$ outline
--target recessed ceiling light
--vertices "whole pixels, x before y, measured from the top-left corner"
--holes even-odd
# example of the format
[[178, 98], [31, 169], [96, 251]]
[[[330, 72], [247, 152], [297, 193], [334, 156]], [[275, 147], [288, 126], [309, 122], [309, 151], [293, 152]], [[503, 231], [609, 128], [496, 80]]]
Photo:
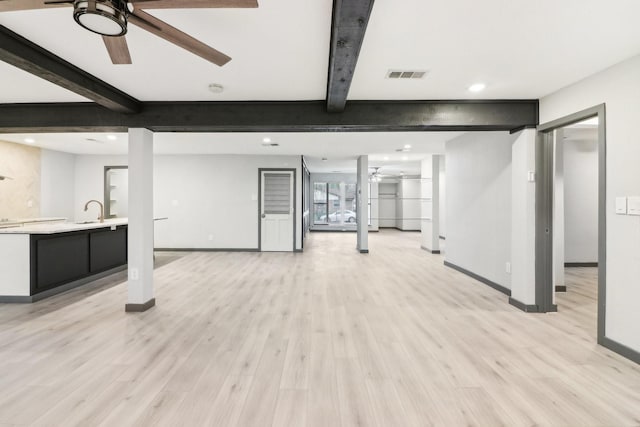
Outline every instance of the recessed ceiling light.
[[24, 141], [26, 143], [31, 144], [35, 143], [35, 139], [31, 138], [25, 138]]
[[224, 86], [220, 84], [214, 83], [213, 83], [208, 86], [208, 87], [211, 92], [217, 94], [222, 93], [224, 89]]
[[411, 145], [410, 144], [406, 144], [405, 146], [404, 144], [404, 149], [411, 149]]
[[263, 143], [271, 143], [271, 138], [267, 137], [263, 138]]
[[469, 91], [474, 92], [479, 92], [485, 89], [486, 87], [487, 86], [483, 83], [475, 83], [468, 88]]
[[117, 140], [117, 136], [115, 135], [110, 135], [112, 134], [108, 135], [107, 134], [107, 139], [111, 141], [113, 141]]
[[384, 161], [388, 161], [389, 159], [388, 155], [387, 157], [386, 155], [383, 159]]
[[407, 161], [408, 160], [408, 156], [403, 156], [402, 159], [403, 161]]

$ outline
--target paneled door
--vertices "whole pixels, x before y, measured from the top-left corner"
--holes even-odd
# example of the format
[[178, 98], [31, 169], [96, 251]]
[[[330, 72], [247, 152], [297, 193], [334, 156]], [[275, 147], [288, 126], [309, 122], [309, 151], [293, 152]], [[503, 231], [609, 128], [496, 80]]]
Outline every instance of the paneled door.
[[275, 170], [261, 171], [260, 243], [261, 251], [294, 251], [294, 172], [285, 170], [279, 171]]

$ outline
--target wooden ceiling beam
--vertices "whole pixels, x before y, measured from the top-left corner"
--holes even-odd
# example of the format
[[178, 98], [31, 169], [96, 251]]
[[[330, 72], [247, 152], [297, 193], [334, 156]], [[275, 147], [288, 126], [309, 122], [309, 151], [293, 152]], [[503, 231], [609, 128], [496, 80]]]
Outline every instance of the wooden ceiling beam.
[[374, 0], [334, 0], [333, 11], [329, 65], [327, 95], [327, 112], [341, 112], [345, 109], [347, 98], [372, 9]]
[[350, 101], [346, 110], [341, 114], [327, 113], [324, 101], [272, 102], [143, 102], [141, 112], [136, 114], [123, 114], [105, 109], [90, 103], [0, 104], [0, 133], [57, 132], [125, 131], [129, 128], [146, 128], [158, 132], [276, 132], [395, 131], [506, 131], [538, 125], [538, 100], [459, 100], [455, 101], [422, 101], [392, 102]]
[[0, 24], [0, 60], [71, 91], [88, 99], [95, 102], [101, 106], [119, 113], [135, 113], [140, 111], [141, 103], [132, 97], [37, 45], [5, 27]]

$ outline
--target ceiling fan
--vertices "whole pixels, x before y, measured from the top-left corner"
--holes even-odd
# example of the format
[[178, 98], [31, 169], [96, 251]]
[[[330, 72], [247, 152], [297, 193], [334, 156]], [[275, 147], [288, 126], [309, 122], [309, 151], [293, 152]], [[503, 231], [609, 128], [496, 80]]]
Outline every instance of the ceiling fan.
[[373, 167], [370, 169], [374, 169], [374, 172], [370, 174], [369, 179], [370, 182], [380, 182], [385, 175], [383, 175], [380, 171], [381, 167]]
[[395, 179], [396, 178], [402, 178], [404, 175], [403, 171], [398, 174], [385, 174], [380, 171], [383, 167], [370, 167], [372, 168], [369, 168], [374, 170], [369, 176], [369, 181], [372, 182], [381, 182], [382, 179], [389, 178]]
[[217, 65], [222, 66], [231, 60], [229, 56], [205, 44], [172, 26], [142, 10], [143, 9], [202, 8], [258, 8], [257, 0], [135, 0], [131, 1], [121, 0], [0, 0], [0, 12], [31, 10], [67, 5], [73, 5], [73, 19], [85, 29], [101, 35], [113, 64], [131, 64], [131, 58], [125, 36], [129, 22]]

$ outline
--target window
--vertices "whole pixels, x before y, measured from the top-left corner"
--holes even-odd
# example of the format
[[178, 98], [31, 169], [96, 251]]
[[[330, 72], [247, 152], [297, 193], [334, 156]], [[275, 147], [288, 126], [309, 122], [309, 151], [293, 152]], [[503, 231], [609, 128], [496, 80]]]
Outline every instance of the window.
[[313, 224], [328, 224], [328, 190], [327, 183], [314, 182], [313, 211]]
[[313, 225], [331, 225], [356, 224], [356, 210], [357, 186], [353, 183], [345, 183], [341, 181], [336, 181], [332, 182], [314, 182], [314, 202]]

